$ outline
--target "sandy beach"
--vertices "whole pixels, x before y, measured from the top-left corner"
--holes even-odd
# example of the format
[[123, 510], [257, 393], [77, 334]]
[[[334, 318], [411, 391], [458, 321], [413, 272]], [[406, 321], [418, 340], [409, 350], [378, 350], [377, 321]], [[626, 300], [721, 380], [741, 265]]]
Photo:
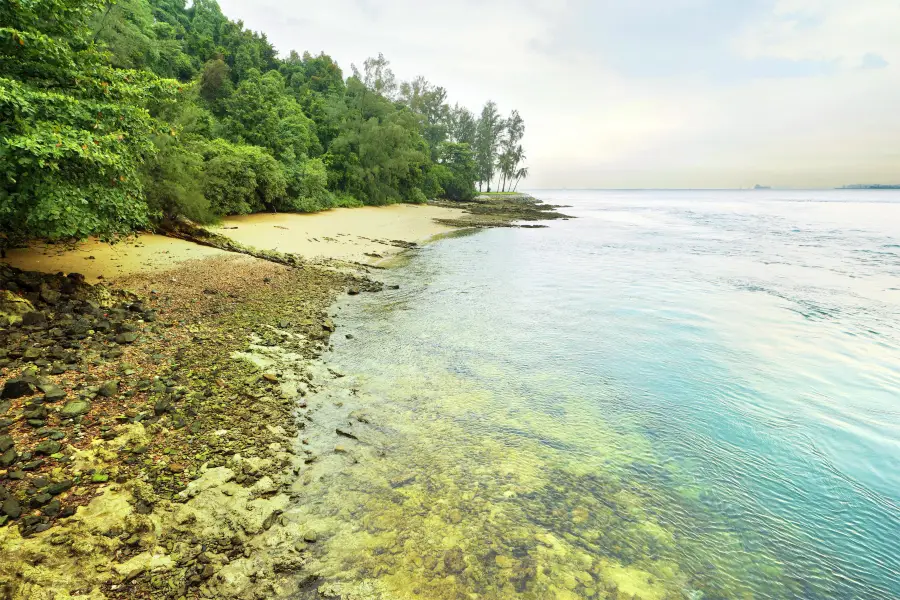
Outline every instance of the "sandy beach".
[[[208, 229], [243, 244], [261, 249], [297, 254], [308, 259], [322, 258], [369, 264], [375, 264], [402, 251], [404, 246], [395, 242], [419, 243], [454, 230], [452, 226], [439, 223], [434, 219], [459, 219], [463, 210], [435, 206], [391, 205], [393, 206], [337, 209], [315, 214], [267, 213], [228, 218], [218, 226]], [[111, 244], [91, 239], [74, 245], [37, 244], [29, 248], [9, 250], [5, 264], [24, 270], [46, 272], [79, 272], [90, 282], [105, 281], [111, 282], [136, 274], [167, 271], [184, 261], [226, 255], [226, 251], [160, 235], [145, 233]]]
[[228, 218], [219, 226], [209, 229], [243, 244], [261, 249], [298, 254], [308, 258], [325, 258], [370, 264], [374, 264], [401, 251], [403, 246], [390, 242], [421, 243], [434, 237], [453, 231], [454, 227], [439, 223], [435, 219], [459, 219], [463, 214], [463, 210], [425, 205], [398, 205], [382, 207], [343, 208], [312, 214], [280, 214], [264, 213]]

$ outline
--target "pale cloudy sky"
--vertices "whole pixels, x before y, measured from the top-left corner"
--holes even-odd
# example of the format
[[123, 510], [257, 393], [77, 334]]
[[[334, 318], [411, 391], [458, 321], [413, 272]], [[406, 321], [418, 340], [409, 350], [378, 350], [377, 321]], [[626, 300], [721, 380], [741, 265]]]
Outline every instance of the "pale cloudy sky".
[[383, 51], [400, 80], [421, 74], [449, 90], [450, 98], [477, 112], [486, 99], [494, 99], [505, 113], [516, 107], [527, 121], [526, 148], [532, 175], [526, 187], [744, 187], [758, 183], [779, 186], [829, 186], [861, 182], [900, 183], [900, 0], [443, 0], [437, 3], [420, 0], [219, 0], [225, 14], [266, 33], [279, 51], [326, 51], [349, 73], [349, 65]]

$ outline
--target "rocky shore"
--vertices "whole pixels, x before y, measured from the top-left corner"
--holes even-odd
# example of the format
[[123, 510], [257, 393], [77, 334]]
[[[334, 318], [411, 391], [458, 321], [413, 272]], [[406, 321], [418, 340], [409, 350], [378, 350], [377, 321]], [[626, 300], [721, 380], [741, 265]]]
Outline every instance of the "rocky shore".
[[[181, 233], [235, 253], [183, 262], [165, 272], [131, 275], [117, 281], [115, 288], [88, 284], [78, 274], [40, 274], [0, 265], [0, 598], [27, 599], [90, 598], [270, 598], [291, 596], [305, 585], [300, 573], [310, 544], [316, 543], [316, 532], [281, 516], [291, 502], [291, 487], [318, 457], [304, 442], [303, 430], [313, 417], [304, 398], [337, 375], [316, 359], [328, 346], [336, 325], [328, 310], [337, 294], [377, 293], [382, 287], [358, 269], [240, 246], [218, 236], [181, 228]], [[499, 210], [490, 215], [496, 226], [534, 209], [518, 205], [505, 218]], [[470, 226], [490, 226], [474, 204]], [[335, 449], [347, 433], [335, 430]]]

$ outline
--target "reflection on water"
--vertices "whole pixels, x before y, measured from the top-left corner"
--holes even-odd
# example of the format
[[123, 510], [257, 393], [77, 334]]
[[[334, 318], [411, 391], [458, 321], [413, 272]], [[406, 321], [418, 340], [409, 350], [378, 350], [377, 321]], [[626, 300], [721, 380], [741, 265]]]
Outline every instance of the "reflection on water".
[[[873, 208], [842, 202], [797, 204], [778, 198], [669, 197], [585, 192], [568, 197], [582, 218], [539, 231], [490, 231], [433, 245], [388, 276], [401, 290], [345, 301], [338, 338], [330, 362], [345, 375], [308, 402], [316, 409], [306, 435], [320, 457], [295, 485], [299, 500], [290, 515], [320, 533], [305, 576], [314, 575], [307, 597], [382, 598], [706, 598], [887, 598], [900, 596], [900, 469], [897, 464], [900, 356], [896, 318], [900, 299], [885, 282], [897, 275], [898, 263], [861, 254], [863, 249], [889, 246], [900, 203], [886, 203], [869, 222], [858, 214]], [[351, 434], [334, 446], [334, 427]]]

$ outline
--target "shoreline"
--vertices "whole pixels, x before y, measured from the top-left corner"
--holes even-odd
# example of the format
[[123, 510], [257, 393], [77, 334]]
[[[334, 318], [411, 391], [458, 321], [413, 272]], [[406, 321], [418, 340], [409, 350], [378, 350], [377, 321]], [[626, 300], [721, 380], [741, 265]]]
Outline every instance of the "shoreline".
[[[365, 266], [342, 258], [315, 261], [288, 254], [277, 246], [265, 250], [290, 258], [292, 266], [218, 249], [203, 257], [192, 256], [165, 269], [117, 276], [113, 290], [91, 285], [77, 277], [45, 276], [3, 268], [4, 313], [25, 319], [1, 331], [7, 350], [2, 358], [4, 399], [0, 401], [0, 432], [6, 464], [0, 464], [0, 587], [10, 598], [32, 598], [41, 593], [100, 598], [283, 598], [302, 589], [302, 566], [317, 533], [282, 517], [294, 494], [291, 489], [320, 458], [321, 450], [310, 450], [301, 432], [315, 416], [304, 399], [338, 376], [320, 358], [337, 326], [331, 313], [337, 296], [379, 291], [382, 285], [367, 277]], [[347, 432], [333, 432], [335, 454]], [[390, 246], [395, 257], [407, 247]], [[32, 303], [12, 302], [14, 296]]]

